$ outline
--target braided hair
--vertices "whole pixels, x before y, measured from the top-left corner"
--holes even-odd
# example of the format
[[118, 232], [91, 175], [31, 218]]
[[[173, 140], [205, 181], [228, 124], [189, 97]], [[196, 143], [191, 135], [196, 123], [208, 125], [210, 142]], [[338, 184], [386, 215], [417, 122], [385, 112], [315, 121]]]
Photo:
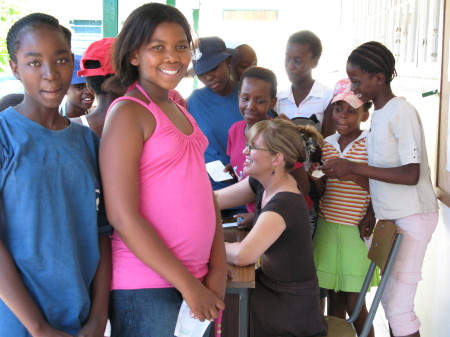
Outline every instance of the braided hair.
[[348, 58], [347, 63], [357, 66], [363, 71], [372, 74], [381, 73], [385, 75], [385, 80], [387, 85], [390, 85], [390, 83], [397, 74], [395, 67], [395, 59], [391, 51], [384, 45], [376, 41], [371, 41], [365, 43], [354, 49]]
[[42, 13], [32, 13], [20, 19], [12, 25], [8, 32], [6, 41], [8, 53], [10, 58], [13, 62], [17, 62], [16, 53], [20, 46], [20, 41], [23, 34], [28, 31], [34, 29], [38, 27], [46, 26], [60, 31], [64, 38], [67, 42], [70, 49], [71, 43], [71, 36], [70, 31], [66, 28], [60, 25], [58, 19], [50, 15]]

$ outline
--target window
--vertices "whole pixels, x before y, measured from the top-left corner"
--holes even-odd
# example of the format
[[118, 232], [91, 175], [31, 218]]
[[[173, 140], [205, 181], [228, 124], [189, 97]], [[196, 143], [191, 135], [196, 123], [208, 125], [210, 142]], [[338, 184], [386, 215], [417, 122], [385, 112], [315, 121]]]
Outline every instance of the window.
[[76, 54], [82, 54], [83, 52], [91, 43], [100, 39], [103, 37], [102, 32], [102, 20], [75, 20], [69, 20], [69, 27], [72, 32], [72, 51]]
[[223, 20], [248, 21], [278, 21], [278, 10], [223, 10]]

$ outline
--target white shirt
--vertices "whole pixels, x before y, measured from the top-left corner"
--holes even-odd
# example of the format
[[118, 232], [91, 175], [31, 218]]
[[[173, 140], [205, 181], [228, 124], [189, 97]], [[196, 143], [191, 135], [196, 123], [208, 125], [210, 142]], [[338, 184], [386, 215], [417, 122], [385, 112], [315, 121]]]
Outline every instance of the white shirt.
[[89, 123], [87, 119], [86, 115], [81, 115], [80, 118], [82, 122], [82, 124], [88, 127], [90, 127]]
[[436, 211], [438, 207], [431, 181], [423, 130], [419, 115], [415, 108], [402, 97], [394, 97], [382, 109], [376, 110], [372, 113], [371, 127], [367, 139], [368, 164], [371, 166], [387, 168], [396, 167], [414, 163], [420, 163], [420, 175], [418, 184], [413, 186], [387, 183], [372, 179], [369, 179], [373, 208], [378, 219], [396, 219], [419, 213], [424, 213]]
[[292, 119], [298, 117], [303, 117], [307, 118], [314, 114], [320, 122], [319, 131], [321, 130], [324, 117], [324, 111], [328, 106], [333, 96], [333, 91], [329, 88], [316, 81], [315, 81], [311, 90], [304, 100], [297, 106], [293, 95], [292, 86], [287, 90], [277, 93], [277, 102], [274, 109], [278, 114], [284, 113], [288, 118]]

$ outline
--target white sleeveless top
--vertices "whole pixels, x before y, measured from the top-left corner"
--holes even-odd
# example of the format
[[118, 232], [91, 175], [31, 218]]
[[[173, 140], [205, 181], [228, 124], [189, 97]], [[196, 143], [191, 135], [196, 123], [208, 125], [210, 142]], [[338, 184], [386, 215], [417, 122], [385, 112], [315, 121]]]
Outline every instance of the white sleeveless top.
[[80, 118], [82, 122], [82, 124], [88, 127], [90, 127], [86, 117], [86, 115], [82, 115], [81, 117], [80, 115]]

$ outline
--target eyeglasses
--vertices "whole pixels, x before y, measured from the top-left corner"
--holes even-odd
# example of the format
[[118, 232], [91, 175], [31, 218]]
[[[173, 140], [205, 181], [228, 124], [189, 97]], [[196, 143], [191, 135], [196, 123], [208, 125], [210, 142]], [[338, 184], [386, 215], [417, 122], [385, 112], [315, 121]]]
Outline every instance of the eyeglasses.
[[245, 148], [247, 152], [250, 152], [252, 150], [256, 150], [267, 151], [271, 152], [272, 151], [268, 149], [258, 148], [254, 146], [247, 143], [246, 142], [246, 146]]

